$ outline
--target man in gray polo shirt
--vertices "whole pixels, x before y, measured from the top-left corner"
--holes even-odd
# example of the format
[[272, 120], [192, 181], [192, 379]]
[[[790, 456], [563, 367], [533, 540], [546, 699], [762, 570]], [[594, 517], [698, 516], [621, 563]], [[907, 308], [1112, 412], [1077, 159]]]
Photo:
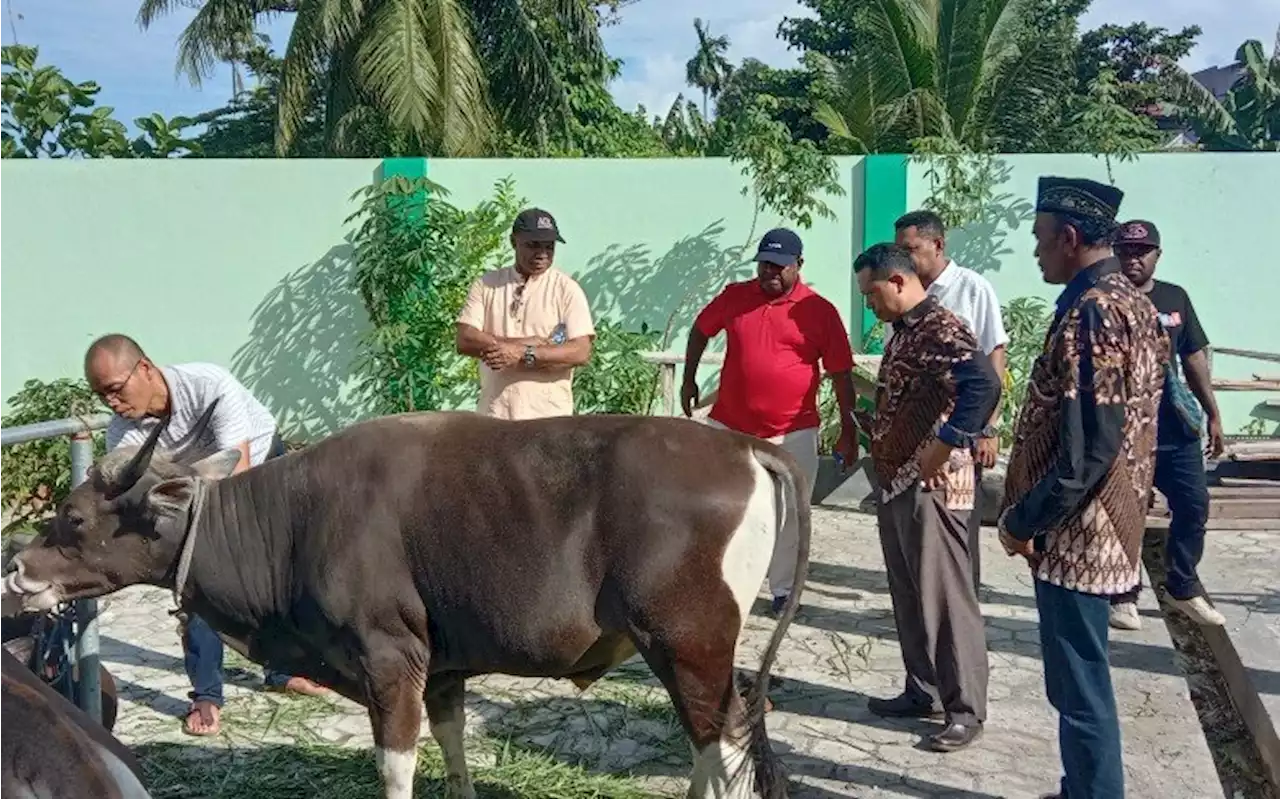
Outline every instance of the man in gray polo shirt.
[[[1006, 349], [1009, 339], [1003, 324], [999, 300], [991, 283], [979, 274], [954, 262], [945, 253], [945, 227], [940, 217], [932, 211], [918, 210], [904, 215], [895, 222], [896, 243], [909, 252], [929, 296], [937, 297], [941, 305], [960, 317], [970, 328], [983, 352], [988, 355], [1001, 383], [1005, 383], [1007, 362]], [[1002, 407], [997, 403], [978, 443], [976, 456], [978, 485], [981, 486], [982, 469], [994, 467], [999, 451], [997, 427]], [[980, 539], [982, 490], [975, 492], [974, 507], [968, 518], [975, 591], [980, 587]], [[885, 330], [885, 344], [891, 338], [892, 330]]]
[[[114, 413], [106, 432], [107, 451], [120, 446], [139, 446], [165, 415], [170, 415], [170, 423], [158, 440], [158, 448], [179, 459], [194, 461], [227, 448], [239, 448], [242, 457], [232, 473], [238, 473], [284, 453], [272, 414], [225, 369], [210, 363], [192, 363], [160, 367], [150, 360], [134, 340], [122, 334], [109, 334], [94, 341], [85, 354], [84, 369], [88, 385]], [[223, 704], [223, 642], [208, 624], [199, 617], [188, 613], [182, 632], [186, 671], [193, 687], [192, 702], [182, 728], [190, 735], [214, 735], [220, 731], [220, 710]], [[264, 670], [264, 682], [268, 688], [311, 694], [324, 693], [324, 689], [307, 679]], [[192, 438], [198, 421], [215, 398], [220, 400], [200, 441]]]

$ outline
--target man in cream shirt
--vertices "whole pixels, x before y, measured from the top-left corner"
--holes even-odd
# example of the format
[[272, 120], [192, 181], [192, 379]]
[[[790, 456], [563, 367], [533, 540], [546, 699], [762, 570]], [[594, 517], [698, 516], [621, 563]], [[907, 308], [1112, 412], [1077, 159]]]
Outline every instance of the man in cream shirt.
[[573, 413], [572, 370], [589, 362], [595, 331], [585, 293], [576, 281], [553, 266], [556, 242], [564, 242], [554, 218], [544, 210], [533, 208], [521, 212], [515, 219], [510, 240], [515, 253], [515, 265], [487, 272], [472, 284], [457, 320], [457, 352], [480, 360], [480, 397], [476, 409], [479, 414], [509, 419], [527, 419], [568, 415]]
[[[1004, 327], [998, 297], [991, 283], [977, 272], [957, 264], [946, 255], [945, 228], [940, 217], [932, 211], [918, 210], [904, 215], [895, 221], [896, 243], [909, 252], [929, 296], [936, 297], [941, 305], [962, 319], [976, 337], [979, 348], [989, 357], [999, 379], [1004, 383], [1007, 365], [1006, 352], [1009, 337]], [[999, 448], [997, 428], [1002, 407], [998, 402], [978, 441], [975, 457], [980, 483], [982, 470], [995, 467]], [[980, 587], [980, 526], [983, 513], [981, 507], [982, 493], [979, 489], [968, 521], [975, 591]], [[892, 336], [892, 329], [886, 329], [884, 342], [886, 346]]]

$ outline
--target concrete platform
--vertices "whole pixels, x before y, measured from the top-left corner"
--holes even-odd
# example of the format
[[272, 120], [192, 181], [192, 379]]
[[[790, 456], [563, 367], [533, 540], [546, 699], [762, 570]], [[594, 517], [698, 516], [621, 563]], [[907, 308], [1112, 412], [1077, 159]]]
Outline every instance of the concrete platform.
[[1226, 628], [1202, 628], [1227, 681], [1233, 700], [1258, 744], [1263, 761], [1269, 771], [1272, 784], [1280, 786], [1280, 662], [1280, 519], [1276, 519], [1274, 529], [1249, 531], [1210, 530], [1207, 536], [1205, 553], [1199, 569], [1202, 583], [1227, 621]]
[[[934, 727], [927, 722], [881, 720], [867, 711], [867, 697], [894, 695], [902, 686], [901, 661], [874, 520], [863, 514], [817, 508], [810, 580], [775, 671], [783, 683], [770, 694], [777, 708], [767, 717], [770, 736], [792, 777], [792, 798], [877, 797], [883, 799], [1032, 799], [1055, 789], [1060, 772], [1056, 718], [1045, 697], [1031, 578], [1022, 561], [1006, 557], [989, 529], [984, 537], [983, 600], [991, 673], [989, 718], [985, 737], [968, 750], [944, 756], [921, 748], [920, 739]], [[168, 594], [155, 589], [131, 588], [109, 599], [102, 620], [103, 660], [116, 678], [122, 702], [116, 733], [126, 743], [171, 742], [209, 749], [205, 767], [234, 770], [248, 748], [285, 744], [368, 748], [373, 744], [364, 711], [350, 702], [285, 698], [260, 692], [260, 669], [230, 669], [223, 734], [215, 740], [187, 738], [177, 717], [185, 708], [185, 679]], [[580, 695], [569, 683], [490, 676], [468, 682], [468, 726], [471, 731], [487, 730], [498, 737], [603, 771], [634, 774], [655, 796], [680, 796], [687, 788], [690, 749], [645, 664], [635, 662]], [[1165, 626], [1149, 624], [1112, 644], [1113, 674], [1121, 713], [1128, 799], [1219, 799], [1222, 791]], [[774, 624], [767, 617], [751, 617], [737, 662], [753, 671]], [[235, 727], [251, 718], [274, 718], [278, 708], [288, 708], [289, 723], [276, 722], [268, 732]], [[1146, 591], [1144, 611], [1158, 612]], [[637, 702], [637, 691], [648, 691], [646, 702]], [[424, 728], [423, 746], [433, 746]]]

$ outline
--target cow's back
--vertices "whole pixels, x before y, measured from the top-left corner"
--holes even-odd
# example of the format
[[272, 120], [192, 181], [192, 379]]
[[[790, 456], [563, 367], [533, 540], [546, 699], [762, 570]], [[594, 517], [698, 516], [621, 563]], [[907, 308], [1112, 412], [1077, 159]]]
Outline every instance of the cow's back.
[[24, 795], [77, 796], [92, 796], [104, 799], [147, 799], [150, 795], [141, 784], [137, 762], [126, 748], [86, 714], [40, 680], [8, 651], [0, 648], [0, 661], [3, 665], [2, 679], [3, 737], [0, 765], [4, 795]]
[[[377, 593], [403, 599], [409, 589], [420, 597], [430, 625], [433, 667], [484, 664], [554, 672], [565, 655], [590, 645], [604, 628], [626, 624], [623, 598], [662, 593], [682, 566], [697, 564], [703, 573], [718, 575], [726, 540], [738, 524], [755, 484], [751, 439], [680, 419], [619, 416], [579, 416], [514, 423], [466, 413], [433, 413], [386, 417], [357, 425], [295, 456], [305, 477], [310, 512], [320, 527], [308, 531], [327, 553], [326, 574], [340, 573], [364, 586], [377, 579]], [[345, 590], [367, 596], [369, 587]], [[398, 608], [394, 612], [412, 615], [416, 608]]]

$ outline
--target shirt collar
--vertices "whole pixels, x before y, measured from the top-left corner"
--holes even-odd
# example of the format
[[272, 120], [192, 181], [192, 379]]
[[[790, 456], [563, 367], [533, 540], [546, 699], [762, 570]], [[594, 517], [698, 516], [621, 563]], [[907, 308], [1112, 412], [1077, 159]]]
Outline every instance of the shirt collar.
[[930, 285], [931, 290], [935, 286], [944, 287], [950, 284], [958, 275], [955, 261], [948, 259], [944, 268]]
[[1103, 277], [1120, 271], [1120, 262], [1115, 256], [1109, 256], [1093, 263], [1076, 274], [1068, 283], [1056, 300], [1056, 313], [1059, 318], [1067, 311], [1082, 294], [1097, 284]]
[[758, 279], [753, 279], [753, 284], [757, 292], [770, 304], [794, 303], [806, 298], [814, 293], [799, 277], [797, 281], [790, 291], [779, 297], [771, 297], [763, 292]]
[[926, 295], [925, 299], [893, 322], [893, 327], [896, 333], [905, 328], [914, 327], [933, 308], [939, 304], [936, 297]]

